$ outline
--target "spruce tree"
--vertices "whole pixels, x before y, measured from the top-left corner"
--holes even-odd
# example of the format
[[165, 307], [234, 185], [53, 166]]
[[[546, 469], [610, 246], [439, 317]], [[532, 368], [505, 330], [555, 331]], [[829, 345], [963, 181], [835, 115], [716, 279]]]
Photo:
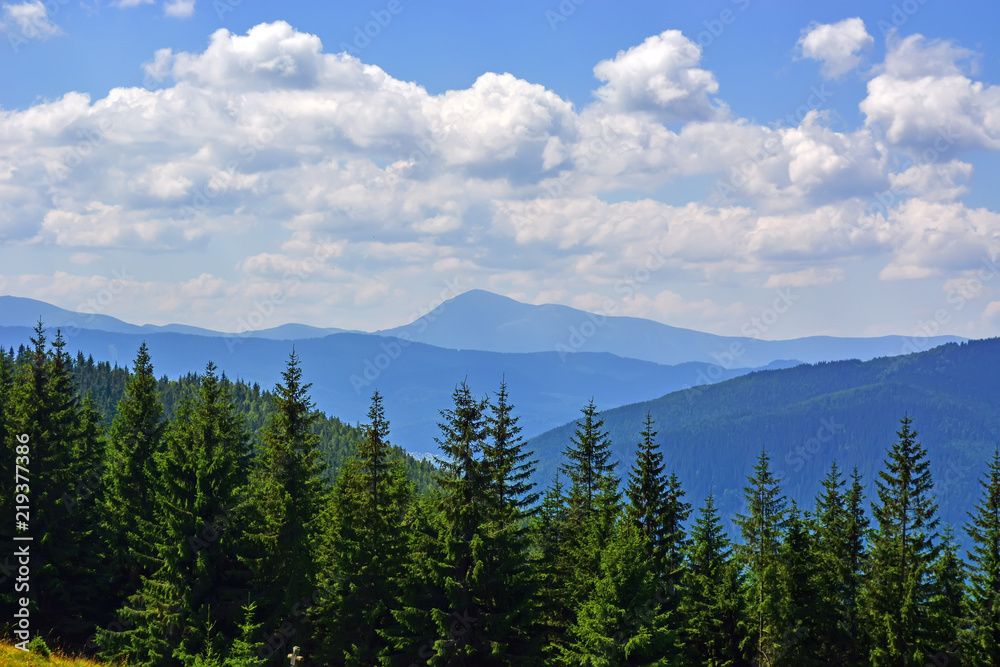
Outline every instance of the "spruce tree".
[[98, 418], [91, 402], [82, 403], [76, 398], [71, 375], [71, 363], [64, 349], [65, 343], [58, 330], [52, 349], [48, 350], [44, 327], [39, 323], [35, 328], [31, 348], [10, 392], [9, 427], [13, 433], [27, 435], [30, 507], [27, 533], [33, 537], [32, 562], [40, 565], [32, 573], [32, 625], [42, 634], [70, 645], [82, 645], [95, 624], [107, 613], [101, 588], [106, 579], [97, 575], [101, 550], [94, 547], [98, 524], [94, 491], [98, 484], [92, 477], [94, 467], [98, 466], [103, 445]]
[[878, 525], [873, 534], [870, 573], [866, 580], [865, 609], [870, 636], [870, 659], [873, 666], [898, 665], [905, 667], [923, 665], [928, 656], [942, 649], [936, 645], [931, 613], [931, 601], [934, 594], [933, 564], [941, 550], [937, 543], [937, 506], [931, 494], [933, 485], [925, 449], [917, 440], [917, 432], [911, 429], [912, 419], [904, 415], [897, 441], [887, 452], [884, 469], [877, 480], [878, 502], [872, 504], [872, 512]]
[[379, 664], [379, 660], [389, 654], [389, 644], [382, 635], [394, 624], [392, 612], [402, 593], [397, 587], [404, 573], [406, 554], [406, 517], [411, 501], [411, 490], [402, 461], [392, 455], [388, 438], [389, 430], [380, 393], [373, 393], [363, 440], [355, 443], [353, 455], [342, 468], [335, 486], [333, 506], [336, 510], [321, 561], [330, 565], [320, 576], [320, 589], [329, 592], [317, 607], [315, 614], [321, 645], [316, 658], [326, 663], [366, 666]]
[[966, 601], [966, 565], [959, 555], [953, 532], [950, 526], [946, 526], [943, 532], [938, 556], [932, 566], [933, 589], [929, 605], [930, 609], [930, 625], [932, 629], [931, 644], [937, 648], [932, 652], [931, 660], [940, 660], [947, 655], [950, 664], [955, 664], [958, 655], [959, 641], [959, 634], [964, 625]]
[[564, 596], [570, 609], [575, 610], [587, 599], [600, 571], [600, 556], [606, 545], [621, 505], [621, 495], [618, 490], [619, 479], [613, 472], [618, 463], [611, 460], [611, 445], [607, 431], [603, 430], [604, 420], [599, 418], [593, 399], [583, 409], [583, 419], [578, 422], [570, 444], [563, 453], [567, 461], [559, 469], [571, 481], [567, 496], [567, 520], [564, 534], [570, 566], [570, 575], [565, 583]]
[[755, 665], [770, 665], [774, 663], [776, 645], [782, 632], [780, 620], [779, 555], [787, 516], [786, 501], [780, 489], [780, 481], [771, 474], [769, 457], [763, 448], [744, 492], [747, 508], [745, 515], [737, 515], [736, 523], [740, 527], [743, 539], [740, 551], [747, 565], [750, 594], [748, 601], [748, 616], [752, 629], [748, 637], [748, 646]]
[[865, 536], [868, 530], [868, 519], [863, 507], [864, 495], [860, 475], [855, 467], [850, 488], [845, 490], [846, 481], [835, 461], [823, 481], [823, 490], [816, 500], [816, 526], [814, 547], [818, 592], [821, 601], [818, 623], [813, 640], [821, 654], [830, 660], [845, 664], [860, 664], [866, 654], [858, 610], [858, 595], [864, 573], [866, 555]]
[[322, 517], [329, 505], [329, 487], [325, 467], [319, 451], [320, 439], [313, 431], [319, 416], [309, 395], [310, 383], [304, 383], [299, 357], [292, 349], [280, 382], [271, 395], [274, 409], [261, 432], [259, 450], [253, 461], [248, 508], [248, 540], [251, 544], [245, 560], [254, 573], [254, 583], [263, 626], [267, 632], [274, 632], [290, 622], [291, 630], [286, 627], [285, 634], [297, 634], [297, 641], [301, 641], [306, 619], [303, 607], [311, 605], [319, 571], [319, 548], [323, 532]]
[[149, 561], [142, 557], [150, 552], [150, 545], [142, 540], [156, 520], [152, 490], [156, 475], [155, 462], [162, 448], [163, 434], [166, 424], [155, 377], [147, 346], [144, 341], [138, 350], [132, 373], [125, 387], [124, 394], [117, 404], [116, 412], [110, 428], [102, 477], [103, 495], [102, 501], [103, 531], [107, 545], [111, 571], [117, 574], [115, 600], [120, 603], [137, 590], [143, 576], [150, 576]]
[[826, 607], [821, 595], [818, 560], [815, 548], [815, 539], [812, 533], [812, 521], [808, 514], [802, 516], [793, 500], [786, 522], [785, 538], [780, 548], [779, 575], [781, 584], [780, 623], [781, 634], [776, 643], [774, 664], [791, 667], [804, 667], [830, 664], [830, 656], [817, 640], [821, 637], [824, 629]]
[[[443, 492], [441, 538], [442, 567], [439, 573], [441, 585], [447, 598], [447, 607], [431, 609], [431, 617], [436, 624], [437, 634], [431, 664], [476, 665], [494, 664], [500, 657], [491, 650], [490, 639], [484, 630], [486, 609], [481, 577], [484, 572], [484, 547], [482, 529], [492, 510], [494, 501], [490, 494], [491, 478], [482, 458], [483, 448], [488, 436], [486, 416], [487, 400], [474, 398], [467, 383], [463, 381], [452, 394], [453, 407], [442, 411], [441, 437], [436, 440], [444, 456], [437, 461], [441, 472], [437, 481]], [[452, 628], [456, 618], [468, 619], [458, 633]]]
[[682, 569], [684, 548], [686, 537], [683, 526], [690, 513], [690, 505], [682, 500], [684, 493], [676, 476], [672, 473], [669, 478], [664, 474], [663, 455], [655, 441], [657, 432], [653, 430], [653, 421], [651, 415], [647, 413], [645, 422], [626, 493], [629, 500], [627, 510], [630, 518], [647, 538], [648, 558], [656, 579], [658, 604], [661, 610], [668, 613], [673, 629], [679, 627], [680, 621], [676, 593]]
[[683, 568], [688, 538], [684, 527], [691, 513], [691, 504], [684, 501], [685, 492], [676, 473], [671, 473], [667, 479], [663, 516], [664, 536], [662, 575], [665, 594], [668, 600], [675, 596], [675, 591], [679, 586]]
[[578, 421], [570, 445], [563, 452], [566, 462], [560, 466], [560, 471], [570, 479], [569, 506], [575, 522], [579, 522], [593, 514], [598, 509], [598, 499], [602, 491], [602, 485], [605, 480], [613, 482], [610, 486], [617, 487], [619, 481], [613, 472], [618, 463], [611, 461], [611, 445], [607, 431], [602, 430], [604, 426], [604, 420], [598, 417], [598, 412], [592, 399], [582, 410], [583, 416], [582, 421]]
[[564, 639], [573, 620], [575, 610], [571, 609], [564, 594], [566, 582], [570, 575], [569, 546], [566, 538], [568, 511], [565, 502], [564, 488], [560, 476], [557, 472], [552, 484], [547, 488], [532, 524], [532, 541], [535, 554], [535, 566], [539, 581], [539, 615], [537, 632], [540, 636], [545, 655], [551, 657], [555, 656]]
[[866, 639], [866, 630], [862, 627], [864, 620], [861, 598], [863, 588], [869, 569], [870, 550], [868, 544], [868, 537], [870, 530], [870, 521], [865, 510], [865, 495], [861, 476], [856, 465], [851, 474], [851, 484], [844, 499], [847, 507], [847, 522], [844, 533], [845, 550], [847, 567], [846, 574], [846, 583], [843, 589], [847, 613], [846, 630], [847, 646], [845, 650], [846, 660], [858, 664], [865, 658], [867, 646]]
[[560, 651], [562, 665], [636, 665], [665, 666], [679, 664], [677, 632], [670, 629], [670, 619], [657, 597], [658, 587], [657, 576], [647, 555], [650, 550], [649, 539], [631, 519], [623, 516], [617, 522], [601, 562], [599, 577], [588, 598], [582, 606], [569, 633], [569, 642]]
[[540, 658], [541, 642], [535, 631], [540, 613], [536, 600], [541, 582], [530, 553], [529, 523], [539, 496], [530, 480], [534, 473], [536, 460], [531, 459], [533, 452], [525, 451], [518, 417], [514, 415], [505, 384], [503, 380], [493, 400], [488, 403], [487, 422], [488, 437], [483, 447], [483, 463], [489, 480], [487, 491], [489, 511], [482, 529], [483, 547], [481, 584], [483, 591], [484, 630], [490, 638], [492, 651], [501, 657], [495, 664], [520, 665], [537, 664]]
[[531, 458], [535, 452], [525, 451], [518, 417], [513, 414], [513, 407], [510, 403], [506, 382], [502, 381], [495, 400], [489, 403], [489, 412], [486, 416], [488, 433], [488, 438], [483, 447], [483, 457], [492, 486], [491, 494], [502, 517], [512, 510], [516, 513], [515, 520], [519, 522], [529, 516], [530, 510], [538, 501], [539, 493], [533, 491], [535, 484], [530, 481], [538, 461]]
[[666, 541], [666, 528], [664, 514], [666, 499], [666, 480], [664, 472], [663, 455], [655, 441], [657, 433], [653, 428], [651, 413], [647, 413], [643, 431], [639, 434], [641, 439], [636, 452], [636, 459], [629, 474], [629, 481], [626, 491], [628, 502], [627, 511], [630, 518], [646, 537], [649, 550], [647, 556], [657, 572], [662, 571]]
[[733, 549], [726, 535], [716, 508], [714, 496], [710, 494], [696, 519], [687, 549], [686, 567], [682, 576], [681, 612], [684, 624], [680, 637], [686, 664], [694, 666], [729, 667], [748, 665], [743, 648], [746, 641], [747, 630], [744, 618], [744, 584], [740, 567], [733, 559]]
[[982, 488], [979, 502], [969, 514], [966, 530], [974, 545], [967, 555], [969, 566], [969, 586], [968, 595], [969, 627], [963, 634], [963, 649], [971, 664], [1000, 665], [1000, 447], [995, 451], [984, 478], [979, 481]]
[[217, 651], [239, 635], [240, 599], [247, 599], [249, 571], [241, 565], [238, 555], [243, 542], [240, 532], [246, 509], [248, 435], [233, 403], [230, 382], [217, 376], [215, 365], [209, 361], [194, 400], [185, 399], [165, 434], [165, 447], [158, 458], [153, 490], [157, 515], [156, 533], [148, 539], [156, 546], [156, 570], [120, 613], [127, 625], [121, 632], [103, 631], [97, 636], [108, 657], [128, 657], [130, 664], [156, 666], [192, 665], [197, 658]]

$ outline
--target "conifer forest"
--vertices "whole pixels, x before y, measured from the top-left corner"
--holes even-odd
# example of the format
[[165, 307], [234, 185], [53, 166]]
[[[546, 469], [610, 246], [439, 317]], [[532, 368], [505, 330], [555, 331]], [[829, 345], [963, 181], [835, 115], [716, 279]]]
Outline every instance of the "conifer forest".
[[457, 378], [452, 400], [437, 413], [436, 460], [419, 462], [395, 446], [382, 395], [373, 391], [366, 422], [352, 427], [314, 409], [308, 369], [291, 349], [284, 372], [270, 391], [225, 377], [210, 361], [201, 373], [176, 380], [159, 379], [145, 344], [127, 370], [71, 354], [61, 336], [38, 326], [25, 347], [0, 351], [0, 440], [3, 444], [3, 499], [16, 522], [3, 521], [2, 591], [7, 637], [39, 643], [106, 664], [158, 667], [242, 667], [289, 664], [290, 653], [306, 665], [621, 666], [999, 665], [1000, 661], [1000, 453], [980, 473], [981, 494], [963, 526], [942, 525], [920, 424], [902, 413], [876, 479], [863, 479], [850, 460], [831, 465], [812, 504], [800, 506], [784, 495], [765, 446], [746, 475], [743, 512], [721, 517], [713, 496], [690, 498], [650, 415], [636, 434], [633, 460], [614, 461], [601, 415], [593, 401], [583, 407], [553, 482], [543, 487], [535, 482], [536, 458], [519, 432], [517, 390], [500, 379], [486, 392]]

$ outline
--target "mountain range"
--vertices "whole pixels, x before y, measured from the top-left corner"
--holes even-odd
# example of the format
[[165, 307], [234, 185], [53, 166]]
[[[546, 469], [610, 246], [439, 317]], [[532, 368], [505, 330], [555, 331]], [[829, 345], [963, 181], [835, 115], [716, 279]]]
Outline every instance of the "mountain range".
[[903, 414], [911, 415], [930, 454], [943, 520], [960, 525], [978, 492], [977, 479], [1000, 438], [1000, 340], [971, 341], [949, 336], [917, 340], [899, 336], [875, 338], [812, 337], [783, 341], [717, 336], [636, 318], [603, 316], [556, 305], [529, 305], [476, 289], [451, 299], [403, 327], [369, 333], [293, 324], [235, 334], [181, 325], [135, 325], [104, 315], [71, 312], [30, 298], [0, 297], [0, 346], [27, 345], [35, 322], [63, 332], [69, 350], [127, 366], [143, 340], [148, 344], [157, 374], [174, 378], [201, 369], [210, 359], [231, 377], [273, 386], [294, 346], [318, 408], [349, 423], [364, 421], [372, 391], [383, 393], [392, 441], [417, 455], [435, 452], [440, 410], [450, 407], [450, 394], [465, 379], [477, 395], [494, 392], [505, 379], [526, 439], [540, 461], [535, 480], [546, 485], [556, 473], [582, 407], [592, 398], [602, 412], [622, 478], [626, 478], [646, 413], [655, 418], [669, 469], [678, 473], [694, 505], [713, 490], [722, 514], [730, 521], [743, 505], [742, 488], [758, 454], [765, 448], [788, 496], [809, 509], [829, 464], [836, 460], [844, 471], [857, 466], [872, 494], [874, 481]]
[[[863, 362], [855, 360], [820, 363], [779, 370], [756, 372], [708, 386], [701, 386], [601, 412], [618, 464], [617, 474], [626, 479], [647, 413], [654, 419], [668, 470], [676, 472], [688, 491], [688, 500], [700, 506], [709, 492], [715, 492], [720, 514], [731, 519], [744, 505], [743, 488], [760, 452], [766, 451], [787, 495], [809, 510], [833, 461], [847, 474], [857, 465], [872, 498], [875, 492], [874, 482], [888, 450], [896, 440], [900, 417], [909, 415], [928, 453], [942, 520], [959, 529], [979, 496], [979, 480], [1000, 440], [1000, 338], [948, 344], [920, 353]], [[528, 444], [540, 461], [537, 481], [546, 483], [554, 477], [576, 425], [572, 422], [535, 437]]]
[[[16, 347], [29, 341], [31, 327], [41, 320], [49, 330], [61, 329], [71, 351], [79, 350], [98, 359], [128, 365], [143, 340], [149, 345], [157, 372], [172, 377], [199, 370], [211, 359], [227, 374], [268, 387], [274, 385], [293, 346], [302, 358], [307, 381], [311, 381], [318, 408], [353, 423], [364, 419], [371, 393], [377, 388], [384, 396], [396, 443], [417, 454], [434, 450], [439, 410], [447, 407], [455, 385], [466, 378], [477, 394], [495, 391], [506, 378], [527, 438], [572, 420], [591, 397], [604, 409], [646, 400], [695, 386], [733, 378], [758, 368], [786, 368], [808, 361], [866, 358], [904, 353], [911, 342], [904, 337], [858, 338], [809, 337], [786, 341], [766, 341], [751, 337], [723, 337], [630, 317], [611, 317], [556, 305], [532, 305], [480, 290], [471, 290], [444, 302], [403, 327], [370, 333], [292, 324], [234, 334], [184, 325], [136, 325], [99, 313], [77, 313], [35, 300], [9, 296], [0, 297], [0, 345]], [[961, 338], [942, 336], [920, 342], [927, 347]]]

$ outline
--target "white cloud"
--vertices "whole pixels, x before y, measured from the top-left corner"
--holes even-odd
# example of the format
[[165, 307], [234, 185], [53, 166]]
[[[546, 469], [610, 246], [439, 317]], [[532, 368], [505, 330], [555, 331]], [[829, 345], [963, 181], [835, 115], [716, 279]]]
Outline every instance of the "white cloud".
[[195, 0], [167, 0], [164, 5], [164, 15], [177, 18], [188, 18], [194, 14], [195, 6]]
[[0, 21], [0, 31], [11, 33], [11, 38], [36, 39], [44, 40], [56, 35], [62, 34], [62, 30], [50, 19], [46, 6], [39, 0], [32, 0], [24, 3], [2, 5], [2, 21]]
[[[718, 88], [711, 73], [699, 68], [700, 50], [678, 33], [668, 31], [597, 66], [603, 84], [594, 102], [580, 109], [543, 86], [506, 74], [484, 73], [467, 88], [434, 94], [350, 56], [325, 53], [319, 39], [280, 22], [255, 26], [242, 36], [218, 29], [201, 52], [157, 51], [146, 66], [151, 88], [120, 88], [97, 100], [76, 92], [20, 110], [0, 112], [0, 231], [7, 243], [66, 247], [76, 263], [155, 253], [182, 251], [174, 282], [147, 288], [164, 306], [233, 322], [296, 274], [295, 313], [312, 313], [330, 325], [361, 326], [359, 304], [373, 314], [390, 298], [405, 302], [453, 277], [531, 300], [545, 293], [564, 301], [612, 292], [616, 282], [646, 266], [654, 249], [663, 258], [633, 312], [715, 326], [732, 314], [717, 302], [680, 293], [679, 285], [796, 286], [845, 284], [851, 272], [818, 267], [861, 265], [883, 268], [883, 279], [953, 273], [996, 244], [994, 213], [957, 204], [971, 184], [971, 165], [942, 159], [891, 172], [898, 156], [871, 126], [844, 131], [826, 114], [812, 110], [800, 122], [775, 128], [731, 116], [723, 103], [710, 98]], [[903, 201], [883, 216], [870, 214], [873, 193], [890, 189]], [[669, 204], [642, 196], [666, 187], [682, 192], [693, 182], [689, 199]], [[134, 305], [152, 322], [163, 314], [137, 299]], [[717, 177], [737, 201], [714, 198]], [[399, 324], [381, 310], [376, 325]], [[226, 257], [222, 264], [200, 265], [206, 256]], [[316, 265], [315, 249], [330, 250]]]
[[697, 67], [701, 59], [701, 47], [688, 39], [678, 30], [668, 30], [658, 35], [649, 37], [642, 44], [617, 53], [614, 59], [601, 61], [594, 68], [595, 77], [606, 83], [594, 92], [614, 113], [648, 112], [667, 122], [713, 119], [723, 113], [723, 109], [713, 103], [709, 96], [718, 93], [718, 84], [712, 72]]
[[908, 192], [928, 201], [953, 201], [970, 191], [966, 184], [971, 180], [973, 173], [973, 166], [968, 163], [954, 160], [946, 163], [938, 163], [916, 164], [899, 173], [889, 175], [893, 191]]
[[879, 75], [868, 82], [868, 96], [859, 104], [869, 126], [884, 128], [888, 140], [894, 144], [920, 151], [934, 151], [934, 160], [954, 149], [971, 148], [1000, 149], [1000, 88], [972, 80], [964, 73], [962, 63], [974, 56], [972, 52], [947, 41], [928, 40], [921, 35], [913, 35], [901, 40], [890, 41], [885, 62]]
[[921, 278], [956, 273], [981, 266], [984, 258], [993, 257], [1000, 251], [1000, 214], [984, 208], [970, 209], [957, 202], [930, 202], [915, 198], [906, 201], [890, 211], [885, 227], [890, 237], [894, 256], [880, 274], [881, 279], [891, 280]]
[[802, 57], [822, 62], [822, 73], [825, 79], [837, 79], [858, 66], [861, 62], [861, 53], [872, 48], [875, 40], [868, 33], [861, 18], [847, 18], [835, 24], [815, 24], [804, 30], [797, 46]]

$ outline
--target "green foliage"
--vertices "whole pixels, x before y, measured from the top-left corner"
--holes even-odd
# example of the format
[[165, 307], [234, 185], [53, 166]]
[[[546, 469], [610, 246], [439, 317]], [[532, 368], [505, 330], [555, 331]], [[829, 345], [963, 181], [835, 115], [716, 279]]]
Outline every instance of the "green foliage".
[[741, 531], [743, 542], [739, 549], [747, 566], [749, 593], [747, 606], [751, 627], [747, 645], [755, 663], [765, 665], [774, 663], [781, 634], [780, 551], [785, 533], [787, 516], [786, 499], [781, 493], [780, 480], [772, 475], [768, 453], [762, 449], [744, 492], [747, 507], [746, 514], [737, 515], [736, 522]]
[[937, 532], [937, 506], [931, 493], [933, 486], [925, 448], [916, 440], [917, 432], [911, 429], [912, 419], [906, 416], [900, 420], [901, 428], [897, 431], [898, 441], [888, 450], [885, 465], [877, 480], [878, 502], [871, 507], [878, 525], [872, 536], [872, 554], [864, 598], [867, 625], [870, 631], [870, 657], [873, 665], [923, 665], [928, 656], [942, 649], [931, 618], [932, 599], [936, 591], [932, 567], [940, 551]]
[[248, 435], [231, 399], [230, 384], [216, 375], [214, 363], [209, 362], [195, 398], [183, 403], [165, 435], [165, 447], [157, 459], [157, 476], [153, 491], [158, 522], [148, 541], [154, 545], [157, 568], [122, 612], [134, 625], [119, 635], [103, 633], [107, 654], [128, 656], [135, 665], [190, 665], [197, 655], [208, 657], [213, 647], [210, 631], [217, 626], [225, 636], [234, 637], [238, 619], [239, 598], [249, 589], [249, 573], [239, 562], [240, 531], [231, 529], [246, 513]]
[[[16, 370], [12, 385], [8, 389], [7, 422], [8, 434], [26, 434], [29, 440], [24, 458], [15, 460], [26, 469], [29, 492], [28, 529], [33, 538], [31, 550], [32, 574], [31, 581], [32, 623], [67, 641], [82, 644], [95, 617], [102, 620], [110, 611], [101, 595], [106, 569], [99, 570], [100, 548], [96, 548], [99, 522], [94, 495], [99, 486], [99, 475], [93, 472], [100, 465], [103, 437], [93, 403], [75, 396], [64, 341], [58, 332], [50, 349], [40, 322], [31, 340], [32, 346]], [[17, 442], [11, 437], [4, 445], [12, 450]], [[9, 468], [5, 475], [13, 476], [13, 469]]]
[[[161, 454], [165, 422], [152, 364], [144, 342], [136, 355], [133, 373], [128, 377], [122, 397], [118, 402], [111, 425], [105, 454], [102, 481], [103, 496], [101, 500], [102, 532], [111, 564], [110, 570], [117, 575], [117, 599], [134, 594], [141, 582], [141, 577], [153, 575], [149, 560], [142, 559], [142, 554], [151, 552], [149, 541], [144, 542], [156, 520], [152, 489], [157, 475], [156, 460]], [[135, 548], [141, 542], [143, 547]]]
[[996, 449], [981, 483], [981, 500], [976, 504], [974, 513], [969, 513], [970, 521], [965, 528], [973, 541], [973, 549], [968, 553], [969, 575], [968, 608], [970, 624], [963, 634], [962, 646], [972, 664], [1000, 664], [1000, 449]]
[[679, 664], [677, 633], [671, 630], [669, 614], [663, 610], [657, 577], [649, 560], [649, 539], [631, 519], [621, 517], [617, 522], [601, 562], [599, 577], [569, 630], [569, 640], [566, 646], [560, 648], [560, 663], [567, 665], [638, 665], [663, 666]]
[[[650, 413], [629, 437], [636, 446], [624, 507], [604, 419], [589, 402], [568, 445], [561, 475], [540, 495], [531, 482], [537, 460], [524, 443], [505, 382], [490, 398], [475, 398], [465, 382], [456, 387], [450, 408], [441, 411], [440, 469], [405, 458], [391, 443], [381, 395], [374, 393], [366, 425], [353, 428], [316, 412], [294, 350], [279, 384], [270, 392], [226, 379], [210, 363], [204, 374], [156, 381], [146, 346], [139, 349], [132, 372], [68, 356], [60, 335], [49, 345], [41, 325], [16, 357], [0, 349], [0, 452], [6, 465], [16, 465], [16, 433], [30, 434], [32, 533], [31, 617], [35, 640], [79, 650], [93, 631], [106, 656], [150, 667], [260, 667], [278, 664], [295, 644], [313, 665], [858, 665], [995, 664], [1000, 660], [1000, 449], [994, 454], [966, 530], [974, 545], [964, 564], [950, 528], [941, 532], [927, 454], [905, 416], [878, 478], [870, 523], [861, 476], [833, 465], [823, 479], [812, 515], [787, 502], [767, 452], [761, 451], [745, 487], [739, 544], [729, 541], [714, 494], [689, 525], [690, 506], [677, 473], [667, 473]], [[9, 477], [1, 485], [8, 499], [16, 492]]]
[[271, 395], [274, 406], [260, 435], [260, 446], [254, 459], [248, 493], [245, 561], [253, 573], [254, 591], [260, 604], [265, 625], [275, 627], [290, 621], [293, 631], [301, 630], [305, 616], [295, 608], [304, 599], [310, 599], [320, 574], [319, 549], [323, 528], [322, 519], [329, 510], [330, 497], [326, 471], [319, 452], [320, 437], [312, 429], [319, 417], [308, 394], [310, 384], [304, 383], [298, 358], [293, 349], [280, 382]]
[[392, 456], [388, 440], [389, 424], [385, 418], [381, 395], [376, 391], [373, 396], [363, 440], [357, 443], [354, 455], [342, 468], [334, 490], [333, 502], [334, 512], [325, 547], [321, 552], [322, 561], [336, 566], [321, 575], [320, 589], [328, 592], [313, 614], [322, 639], [318, 655], [322, 661], [363, 666], [374, 665], [390, 652], [390, 645], [383, 635], [392, 629], [394, 621], [393, 613], [402, 594], [400, 586], [405, 577], [407, 517], [412, 500], [412, 490], [401, 461]]
[[686, 664], [722, 667], [750, 664], [744, 660], [744, 646], [747, 634], [744, 603], [745, 585], [740, 567], [733, 561], [733, 550], [724, 530], [715, 505], [714, 496], [710, 494], [696, 520], [688, 547], [687, 566], [682, 575], [681, 610], [684, 621], [681, 638]]
[[864, 495], [861, 477], [856, 468], [852, 474], [850, 488], [845, 490], [846, 480], [835, 462], [823, 481], [823, 491], [816, 499], [815, 533], [812, 547], [819, 607], [817, 611], [816, 626], [811, 636], [819, 654], [842, 664], [859, 664], [864, 654], [863, 628], [858, 607], [858, 598], [867, 562], [865, 538], [869, 528], [869, 521], [864, 511]]

